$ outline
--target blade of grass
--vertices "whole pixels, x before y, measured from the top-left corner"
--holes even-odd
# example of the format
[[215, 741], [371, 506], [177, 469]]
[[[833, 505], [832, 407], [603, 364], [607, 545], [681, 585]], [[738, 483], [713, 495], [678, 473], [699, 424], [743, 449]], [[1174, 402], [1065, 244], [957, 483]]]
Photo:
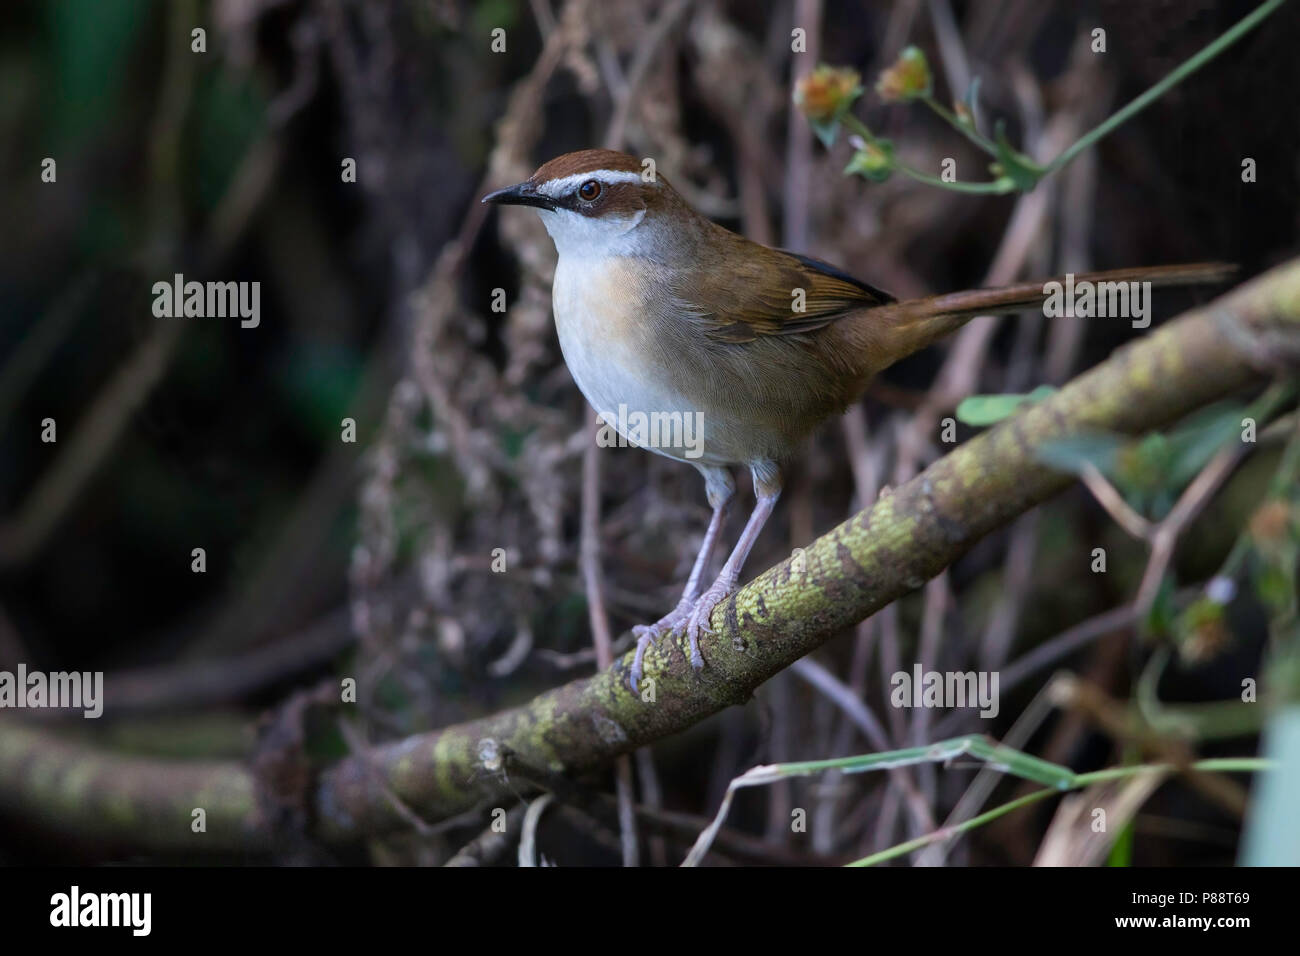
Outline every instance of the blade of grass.
[[[870, 866], [902, 856], [933, 843], [960, 835], [1020, 808], [1058, 794], [1059, 790], [1045, 788], [1009, 802], [955, 826], [941, 829], [863, 858], [847, 865], [854, 867]], [[1277, 769], [1280, 762], [1264, 758], [1216, 758], [1194, 762], [1189, 769], [1205, 772], [1257, 772]], [[1174, 768], [1169, 765], [1151, 765], [1147, 764], [1116, 768], [1074, 775], [1071, 789], [1081, 788], [1093, 783], [1126, 778], [1144, 774], [1173, 772]]]
[[805, 776], [836, 769], [846, 774], [888, 769], [925, 763], [947, 763], [959, 757], [971, 757], [982, 760], [994, 768], [1029, 781], [1046, 784], [1057, 793], [1075, 786], [1076, 775], [1070, 770], [1002, 745], [983, 735], [966, 735], [928, 745], [870, 754], [823, 760], [758, 766], [733, 779], [729, 785], [714, 821], [700, 834], [682, 866], [696, 866], [708, 851], [729, 812], [735, 793], [742, 788], [765, 785], [790, 776]]

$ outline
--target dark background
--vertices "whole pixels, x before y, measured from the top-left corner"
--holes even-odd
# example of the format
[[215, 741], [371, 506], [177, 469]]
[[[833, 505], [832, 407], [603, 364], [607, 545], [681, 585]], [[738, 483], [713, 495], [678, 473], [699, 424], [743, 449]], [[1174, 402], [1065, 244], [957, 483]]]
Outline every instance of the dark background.
[[[557, 660], [591, 646], [576, 546], [584, 402], [563, 369], [548, 315], [550, 244], [525, 212], [480, 220], [479, 196], [564, 151], [600, 144], [613, 109], [607, 80], [626, 69], [659, 4], [597, 3], [579, 21], [592, 39], [545, 84], [541, 111], [500, 127], [516, 86], [533, 70], [559, 2], [439, 2], [61, 0], [4, 5], [0, 17], [0, 473], [0, 567], [0, 665], [114, 671], [199, 666], [284, 642], [315, 639], [311, 651], [193, 707], [166, 698], [76, 732], [131, 751], [195, 755], [248, 753], [256, 717], [292, 690], [341, 673], [369, 675], [365, 723], [375, 740], [488, 712], [591, 669]], [[791, 3], [701, 3], [672, 34], [648, 72], [628, 125], [628, 150], [648, 156], [718, 221], [775, 246], [807, 233], [799, 247], [901, 296], [981, 285], [1002, 239], [1017, 197], [960, 197], [896, 177], [880, 186], [841, 175], [849, 147], [811, 149], [800, 228], [787, 221]], [[1300, 23], [1294, 3], [1086, 154], [1090, 171], [1062, 184], [1017, 276], [1200, 260], [1232, 260], [1247, 278], [1297, 253]], [[1005, 117], [1012, 141], [1031, 151], [1046, 118], [1074, 108], [1089, 129], [1257, 6], [1244, 2], [991, 2], [952, 3], [986, 121]], [[670, 608], [707, 513], [694, 471], [623, 449], [604, 458], [604, 560], [616, 633]], [[654, 749], [666, 807], [711, 815], [725, 781], [754, 763], [868, 750], [804, 686], [783, 674], [752, 703]], [[1018, 582], [1015, 648], [1023, 650], [1133, 594], [1146, 558], [1078, 488], [1042, 510], [1031, 579]], [[921, 167], [955, 155], [961, 179], [985, 178], [980, 155], [920, 106], [885, 106], [869, 87], [905, 42], [928, 52], [941, 101], [952, 100], [925, 3], [825, 3], [817, 28], [821, 60], [860, 69], [868, 89], [856, 112]], [[748, 568], [751, 576], [841, 520], [856, 506], [841, 426], [829, 425], [802, 461]], [[1133, 849], [1136, 863], [1232, 862], [1239, 825], [1174, 784], [1150, 802]], [[1240, 468], [1178, 551], [1181, 584], [1212, 574], [1257, 502], [1277, 456], [1263, 451]], [[973, 647], [1008, 580], [1006, 533], [985, 541], [949, 572], [945, 643]], [[149, 287], [173, 275], [262, 282], [260, 327], [224, 319], [154, 320]], [[1216, 660], [1179, 666], [1161, 689], [1170, 699], [1213, 700], [1234, 694], [1265, 640], [1261, 614], [1249, 605], [1234, 608], [1232, 637]], [[893, 431], [923, 399], [943, 358], [936, 349], [889, 370], [862, 405], [889, 484]], [[1044, 382], [1045, 332], [1003, 322], [974, 378], [975, 391], [1021, 391]], [[0, 861], [134, 859], [129, 849], [48, 840], [21, 820], [0, 818]], [[1111, 636], [1069, 662], [1123, 698], [1150, 649], [1129, 632]], [[973, 836], [953, 862], [1030, 862], [1049, 810]], [[1116, 745], [1091, 731], [1054, 729], [1029, 749], [1083, 770], [1113, 760]], [[771, 839], [775, 863], [802, 852], [781, 837], [782, 798], [753, 793], [738, 801], [733, 823]], [[1089, 321], [1068, 368], [1076, 374], [1139, 334], [1124, 321]], [[862, 778], [842, 800], [863, 819], [832, 847], [840, 855], [869, 844], [883, 788]], [[616, 860], [606, 844], [557, 823], [544, 850], [564, 864]], [[924, 610], [918, 594], [897, 608], [907, 667]], [[1157, 295], [1157, 321], [1211, 295], [1199, 290]], [[441, 407], [410, 363], [423, 343], [444, 391]], [[1099, 543], [1111, 551], [1111, 574], [1085, 574], [1087, 552]], [[847, 670], [854, 637], [827, 645], [826, 664]], [[1107, 29], [1105, 55], [1077, 52], [1094, 25]], [[999, 733], [1042, 684], [1004, 701]], [[490, 574], [492, 549], [506, 548], [516, 574]], [[358, 183], [340, 183], [341, 158], [357, 158]], [[191, 27], [207, 29], [207, 53], [189, 52]], [[358, 443], [339, 442], [343, 417], [356, 419]], [[57, 158], [57, 184], [39, 181], [44, 157]], [[58, 444], [39, 441], [43, 418], [57, 420]], [[490, 51], [492, 28], [506, 28], [507, 53]], [[77, 432], [106, 441], [102, 453], [77, 446]], [[207, 573], [190, 571], [194, 547], [207, 549]], [[1244, 156], [1257, 160], [1257, 182], [1240, 181]], [[872, 665], [870, 699], [880, 702], [882, 681]], [[489, 311], [498, 286], [512, 309]], [[961, 793], [940, 782], [939, 807]]]

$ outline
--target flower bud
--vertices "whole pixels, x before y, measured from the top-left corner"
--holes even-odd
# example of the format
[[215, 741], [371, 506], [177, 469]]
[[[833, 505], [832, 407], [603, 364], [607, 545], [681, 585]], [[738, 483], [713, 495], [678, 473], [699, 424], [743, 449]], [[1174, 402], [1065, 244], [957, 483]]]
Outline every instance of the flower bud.
[[900, 55], [893, 65], [881, 72], [875, 87], [876, 91], [885, 102], [902, 102], [930, 95], [932, 87], [932, 77], [925, 57], [920, 49], [914, 46], [908, 46]]
[[892, 146], [887, 140], [878, 140], [873, 143], [863, 143], [844, 170], [845, 174], [860, 174], [873, 181], [880, 182], [888, 178], [896, 166]]
[[845, 112], [862, 92], [860, 74], [849, 68], [835, 68], [823, 64], [801, 78], [796, 84], [794, 95], [794, 103], [810, 120], [823, 123], [833, 121]]

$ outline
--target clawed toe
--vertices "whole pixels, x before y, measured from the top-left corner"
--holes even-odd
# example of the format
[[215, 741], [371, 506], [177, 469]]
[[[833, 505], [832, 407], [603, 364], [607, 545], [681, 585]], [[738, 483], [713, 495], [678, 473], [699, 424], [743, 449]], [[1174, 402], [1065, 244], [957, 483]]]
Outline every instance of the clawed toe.
[[643, 670], [642, 666], [646, 647], [653, 644], [657, 649], [662, 638], [677, 631], [688, 621], [693, 606], [683, 601], [671, 612], [651, 625], [635, 625], [631, 631], [637, 639], [636, 650], [629, 674], [629, 684], [634, 692], [639, 691]]
[[713, 611], [727, 595], [728, 591], [721, 588], [710, 588], [698, 600], [692, 610], [685, 629], [689, 644], [691, 665], [697, 671], [702, 669], [704, 662], [699, 649], [699, 638], [701, 634], [713, 634], [714, 632], [709, 623]]
[[699, 649], [700, 634], [712, 634], [713, 630], [709, 625], [711, 615], [716, 606], [729, 594], [728, 590], [716, 586], [707, 590], [692, 604], [682, 602], [668, 615], [651, 625], [638, 625], [633, 628], [633, 633], [637, 638], [636, 652], [629, 673], [629, 684], [634, 692], [639, 691], [643, 670], [643, 661], [646, 648], [651, 643], [657, 648], [661, 639], [666, 635], [674, 635], [682, 631], [688, 639], [690, 664], [697, 671], [703, 668], [704, 662]]

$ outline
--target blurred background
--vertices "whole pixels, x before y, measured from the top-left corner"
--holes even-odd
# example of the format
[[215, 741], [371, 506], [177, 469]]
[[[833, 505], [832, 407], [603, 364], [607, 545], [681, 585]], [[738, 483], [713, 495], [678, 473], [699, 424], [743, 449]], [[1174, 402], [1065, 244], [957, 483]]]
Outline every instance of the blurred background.
[[[489, 212], [477, 199], [560, 153], [612, 141], [656, 164], [700, 211], [753, 239], [817, 256], [901, 297], [1065, 272], [1201, 260], [1233, 261], [1248, 278], [1298, 252], [1300, 21], [1292, 4], [1028, 195], [960, 196], [897, 175], [880, 184], [842, 174], [852, 147], [823, 148], [792, 104], [793, 83], [820, 62], [858, 69], [868, 90], [854, 111], [918, 169], [956, 158], [959, 179], [986, 179], [987, 158], [921, 105], [883, 104], [871, 84], [908, 43], [926, 51], [941, 103], [964, 98], [976, 79], [982, 128], [1000, 118], [1022, 152], [1046, 161], [1253, 10], [1257, 0], [818, 2], [455, 0], [49, 0], [0, 8], [0, 666], [107, 671], [111, 704], [103, 720], [67, 722], [58, 731], [118, 753], [249, 758], [266, 723], [289, 696], [357, 676], [361, 705], [343, 727], [331, 716], [307, 733], [311, 760], [502, 709], [595, 669], [579, 546], [582, 456], [591, 438], [588, 409], [561, 362], [549, 309], [553, 247], [531, 211]], [[1243, 676], [1259, 677], [1271, 627], [1268, 601], [1246, 586], [1222, 616], [1190, 629], [1171, 595], [1211, 579], [1259, 511], [1283, 448], [1266, 442], [1241, 463], [1182, 539], [1159, 607], [1141, 620], [1126, 615], [1149, 555], [1079, 486], [984, 541], [933, 583], [823, 647], [813, 663], [876, 710], [897, 747], [975, 731], [1005, 734], [1059, 667], [1069, 667], [1125, 706], [1156, 654], [1159, 699], [1174, 705], [1238, 698]], [[749, 562], [752, 577], [943, 454], [939, 424], [964, 396], [1060, 384], [1143, 333], [1122, 320], [1025, 318], [973, 324], [950, 349], [932, 349], [889, 370], [843, 421], [829, 424], [790, 472], [785, 496]], [[827, 758], [876, 749], [805, 672], [789, 671], [735, 707], [636, 757], [638, 800], [704, 826], [731, 778], [756, 763]], [[615, 637], [674, 605], [709, 515], [696, 472], [632, 448], [602, 451], [600, 563]], [[917, 835], [891, 777], [799, 780], [741, 794], [727, 826], [736, 836], [710, 863], [840, 863]], [[1231, 863], [1238, 857], [1242, 805], [1173, 780], [1133, 811], [1111, 861], [1150, 865]], [[887, 676], [922, 659], [945, 670], [1002, 669], [1001, 717], [890, 709]], [[0, 812], [0, 863], [177, 861]], [[154, 318], [151, 286], [173, 277], [261, 282], [261, 321]], [[1041, 721], [1022, 749], [1082, 771], [1133, 759], [1133, 746], [1074, 713]], [[1055, 803], [1003, 817], [950, 848], [949, 864], [1030, 864], [1043, 850]], [[441, 863], [484, 827], [475, 818], [433, 834], [325, 853], [318, 860]], [[619, 862], [616, 831], [558, 814], [538, 832], [540, 851], [561, 865]], [[914, 779], [939, 822], [970, 785], [974, 769], [925, 767]], [[1082, 640], [1006, 685], [1025, 654], [1090, 621]], [[1195, 742], [1200, 754], [1254, 754], [1259, 743], [1253, 727]], [[655, 833], [644, 862], [678, 862], [693, 838], [690, 829]], [[1158, 294], [1155, 324], [1215, 294], [1203, 289]], [[811, 833], [790, 833], [792, 807], [817, 807]], [[745, 476], [727, 535], [737, 535], [751, 494]], [[1107, 574], [1088, 571], [1092, 548], [1107, 549]], [[792, 29], [805, 30], [807, 53], [791, 54]], [[45, 418], [57, 422], [57, 443], [40, 440]]]

